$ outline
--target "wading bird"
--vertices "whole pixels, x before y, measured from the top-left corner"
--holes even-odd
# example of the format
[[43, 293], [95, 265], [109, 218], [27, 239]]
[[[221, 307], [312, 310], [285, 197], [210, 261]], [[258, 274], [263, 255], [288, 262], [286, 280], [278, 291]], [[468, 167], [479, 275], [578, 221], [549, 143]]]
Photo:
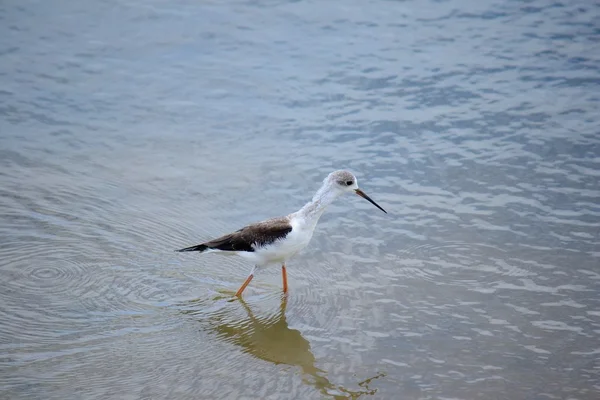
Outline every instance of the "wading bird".
[[283, 292], [287, 293], [287, 281], [286, 262], [293, 256], [308, 245], [310, 241], [317, 223], [320, 217], [328, 206], [337, 198], [343, 194], [353, 192], [367, 200], [385, 213], [388, 213], [358, 187], [356, 176], [349, 172], [342, 169], [331, 173], [325, 178], [322, 185], [310, 201], [298, 211], [283, 217], [278, 217], [251, 224], [234, 232], [200, 244], [178, 250], [180, 252], [194, 251], [203, 252], [219, 252], [225, 254], [236, 254], [250, 260], [254, 265], [248, 277], [238, 290], [235, 296], [240, 296], [253, 278], [257, 270], [273, 264], [282, 264]]

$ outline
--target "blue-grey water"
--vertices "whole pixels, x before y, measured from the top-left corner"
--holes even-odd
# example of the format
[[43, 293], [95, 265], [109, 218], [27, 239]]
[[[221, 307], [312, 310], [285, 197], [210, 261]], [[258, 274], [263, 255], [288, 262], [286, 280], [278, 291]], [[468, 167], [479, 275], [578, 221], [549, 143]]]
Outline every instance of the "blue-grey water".
[[[0, 399], [302, 399], [335, 398], [414, 399], [599, 399], [600, 393], [600, 4], [589, 0], [559, 1], [419, 1], [353, 0], [311, 1], [89, 0], [67, 1], [3, 0], [0, 4], [0, 385]], [[361, 187], [389, 212], [387, 216], [357, 196], [340, 198], [322, 218], [310, 246], [288, 264], [290, 294], [283, 299], [278, 267], [256, 276], [242, 302], [230, 300], [251, 267], [238, 258], [173, 252], [258, 220], [295, 211], [309, 199], [327, 173], [340, 167], [355, 171]]]

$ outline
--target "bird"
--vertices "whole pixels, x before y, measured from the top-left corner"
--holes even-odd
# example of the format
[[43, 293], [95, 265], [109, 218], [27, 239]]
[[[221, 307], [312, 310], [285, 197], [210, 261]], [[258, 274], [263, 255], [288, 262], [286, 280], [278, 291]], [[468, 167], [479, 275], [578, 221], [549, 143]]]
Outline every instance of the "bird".
[[281, 265], [283, 290], [286, 295], [288, 291], [287, 273], [286, 266], [288, 260], [308, 245], [312, 237], [319, 219], [329, 205], [342, 195], [353, 192], [368, 201], [386, 214], [387, 212], [358, 187], [357, 178], [350, 172], [346, 170], [336, 170], [327, 175], [322, 184], [310, 201], [299, 210], [286, 216], [272, 218], [248, 225], [236, 231], [196, 245], [175, 250], [179, 252], [219, 253], [229, 255], [234, 254], [242, 257], [252, 262], [253, 266], [247, 278], [234, 295], [239, 298], [259, 270], [271, 265]]

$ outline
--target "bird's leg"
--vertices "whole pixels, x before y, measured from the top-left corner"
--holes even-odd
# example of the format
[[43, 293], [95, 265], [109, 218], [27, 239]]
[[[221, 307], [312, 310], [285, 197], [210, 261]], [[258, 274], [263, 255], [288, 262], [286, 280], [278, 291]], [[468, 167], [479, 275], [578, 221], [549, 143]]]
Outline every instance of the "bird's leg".
[[254, 273], [256, 269], [256, 265], [251, 271], [249, 275], [242, 285], [238, 290], [236, 293], [237, 298], [238, 297], [241, 297], [242, 294], [245, 289], [253, 278]]
[[287, 293], [288, 289], [287, 282], [287, 274], [285, 264], [282, 264], [282, 270], [283, 288], [283, 292], [286, 293]]

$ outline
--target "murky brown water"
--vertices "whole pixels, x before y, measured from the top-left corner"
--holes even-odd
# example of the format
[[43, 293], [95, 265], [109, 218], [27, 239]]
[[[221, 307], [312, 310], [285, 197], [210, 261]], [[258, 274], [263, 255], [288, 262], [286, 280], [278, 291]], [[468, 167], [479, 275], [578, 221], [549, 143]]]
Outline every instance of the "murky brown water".
[[[600, 399], [600, 30], [600, 7], [589, 2], [390, 2], [204, 2], [177, 0], [46, 2], [20, 0], [0, 4], [0, 296], [0, 399], [297, 399], [330, 398], [423, 399]], [[290, 296], [282, 299], [279, 269], [267, 270], [253, 281], [242, 302], [230, 298], [251, 268], [242, 259], [176, 253], [172, 250], [228, 232], [253, 221], [294, 211], [308, 201], [326, 174], [339, 167], [354, 170], [362, 187], [389, 212], [387, 216], [357, 197], [343, 197], [324, 214], [309, 248], [288, 265]]]

